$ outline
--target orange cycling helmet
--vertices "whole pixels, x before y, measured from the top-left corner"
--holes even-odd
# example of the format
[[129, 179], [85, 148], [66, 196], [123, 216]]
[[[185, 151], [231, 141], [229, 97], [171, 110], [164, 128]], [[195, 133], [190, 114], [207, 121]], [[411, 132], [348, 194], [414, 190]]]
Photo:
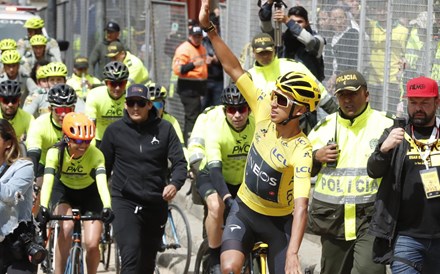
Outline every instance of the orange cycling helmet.
[[82, 140], [92, 140], [95, 136], [95, 125], [93, 121], [84, 114], [82, 113], [71, 112], [67, 113], [63, 120], [62, 127], [63, 132], [67, 137], [71, 139]]

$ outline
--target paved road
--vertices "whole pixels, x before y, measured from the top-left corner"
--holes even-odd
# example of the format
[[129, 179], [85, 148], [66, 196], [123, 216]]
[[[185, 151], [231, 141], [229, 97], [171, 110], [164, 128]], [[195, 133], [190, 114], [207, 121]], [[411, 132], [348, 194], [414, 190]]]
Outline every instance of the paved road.
[[[179, 192], [174, 202], [180, 206], [185, 212], [191, 226], [192, 240], [192, 256], [188, 274], [193, 274], [195, 260], [198, 248], [202, 240], [202, 226], [203, 210], [202, 206], [194, 205], [191, 200], [191, 196], [185, 196], [185, 194], [188, 190], [190, 186], [188, 181]], [[319, 238], [313, 235], [306, 235], [303, 241], [300, 251], [300, 257], [303, 268], [314, 265], [316, 265], [314, 273], [319, 273], [319, 262], [321, 253], [320, 249]], [[182, 274], [183, 272], [184, 263], [177, 260], [169, 260], [169, 256], [165, 256], [159, 253], [158, 262], [160, 274]], [[105, 271], [102, 264], [99, 265], [98, 273], [102, 273], [115, 274], [114, 263], [114, 257], [112, 254], [111, 258], [109, 271]], [[43, 274], [40, 270], [39, 274]], [[176, 259], [177, 255], [173, 258]]]

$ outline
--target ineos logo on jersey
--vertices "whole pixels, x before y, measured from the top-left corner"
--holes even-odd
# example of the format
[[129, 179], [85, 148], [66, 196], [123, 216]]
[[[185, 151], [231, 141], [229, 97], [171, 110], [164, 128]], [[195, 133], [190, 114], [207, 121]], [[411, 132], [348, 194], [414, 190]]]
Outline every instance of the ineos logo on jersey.
[[284, 154], [281, 154], [277, 148], [273, 148], [271, 151], [270, 155], [272, 163], [275, 163], [273, 164], [277, 165], [277, 163], [281, 163], [283, 166], [287, 167], [287, 161], [283, 155]]

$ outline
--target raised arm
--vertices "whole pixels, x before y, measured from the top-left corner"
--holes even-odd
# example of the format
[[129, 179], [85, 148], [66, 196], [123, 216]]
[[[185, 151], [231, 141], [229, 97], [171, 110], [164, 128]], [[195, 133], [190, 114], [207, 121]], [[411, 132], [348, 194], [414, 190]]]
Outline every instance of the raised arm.
[[199, 15], [199, 21], [202, 28], [206, 31], [216, 53], [217, 57], [221, 63], [225, 71], [231, 78], [235, 82], [241, 75], [245, 73], [239, 62], [239, 61], [230, 49], [224, 42], [217, 32], [215, 28], [210, 31], [211, 22], [209, 22], [209, 0], [201, 0], [202, 4]]

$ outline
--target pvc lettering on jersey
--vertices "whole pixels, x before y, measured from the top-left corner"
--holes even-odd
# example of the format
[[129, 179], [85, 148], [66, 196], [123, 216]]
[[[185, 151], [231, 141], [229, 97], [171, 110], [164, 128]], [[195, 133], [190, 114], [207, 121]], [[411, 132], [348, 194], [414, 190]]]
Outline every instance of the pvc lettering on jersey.
[[317, 180], [315, 187], [314, 197], [322, 201], [334, 204], [338, 204], [353, 203], [358, 204], [374, 202], [375, 196], [379, 187], [380, 181], [369, 177], [365, 168], [339, 168], [335, 169], [333, 168], [323, 167], [321, 171], [320, 179]]
[[249, 189], [258, 196], [266, 200], [274, 202], [278, 202], [279, 182], [281, 181], [282, 173], [277, 171], [267, 164], [257, 152], [253, 145], [250, 150], [248, 155], [248, 159], [246, 165], [246, 184]]
[[111, 108], [106, 111], [105, 115], [101, 116], [104, 118], [115, 118], [116, 115], [118, 119], [122, 117], [123, 115], [123, 108], [118, 106], [119, 107], [111, 106]]
[[77, 173], [83, 173], [84, 171], [84, 167], [82, 165], [78, 165], [76, 166], [72, 164], [69, 166], [68, 166], [65, 172], [66, 175], [69, 175]]
[[238, 145], [234, 146], [232, 153], [232, 154], [237, 155], [237, 154], [242, 155], [244, 154], [246, 156], [249, 151], [250, 145], [246, 143], [242, 145]]

